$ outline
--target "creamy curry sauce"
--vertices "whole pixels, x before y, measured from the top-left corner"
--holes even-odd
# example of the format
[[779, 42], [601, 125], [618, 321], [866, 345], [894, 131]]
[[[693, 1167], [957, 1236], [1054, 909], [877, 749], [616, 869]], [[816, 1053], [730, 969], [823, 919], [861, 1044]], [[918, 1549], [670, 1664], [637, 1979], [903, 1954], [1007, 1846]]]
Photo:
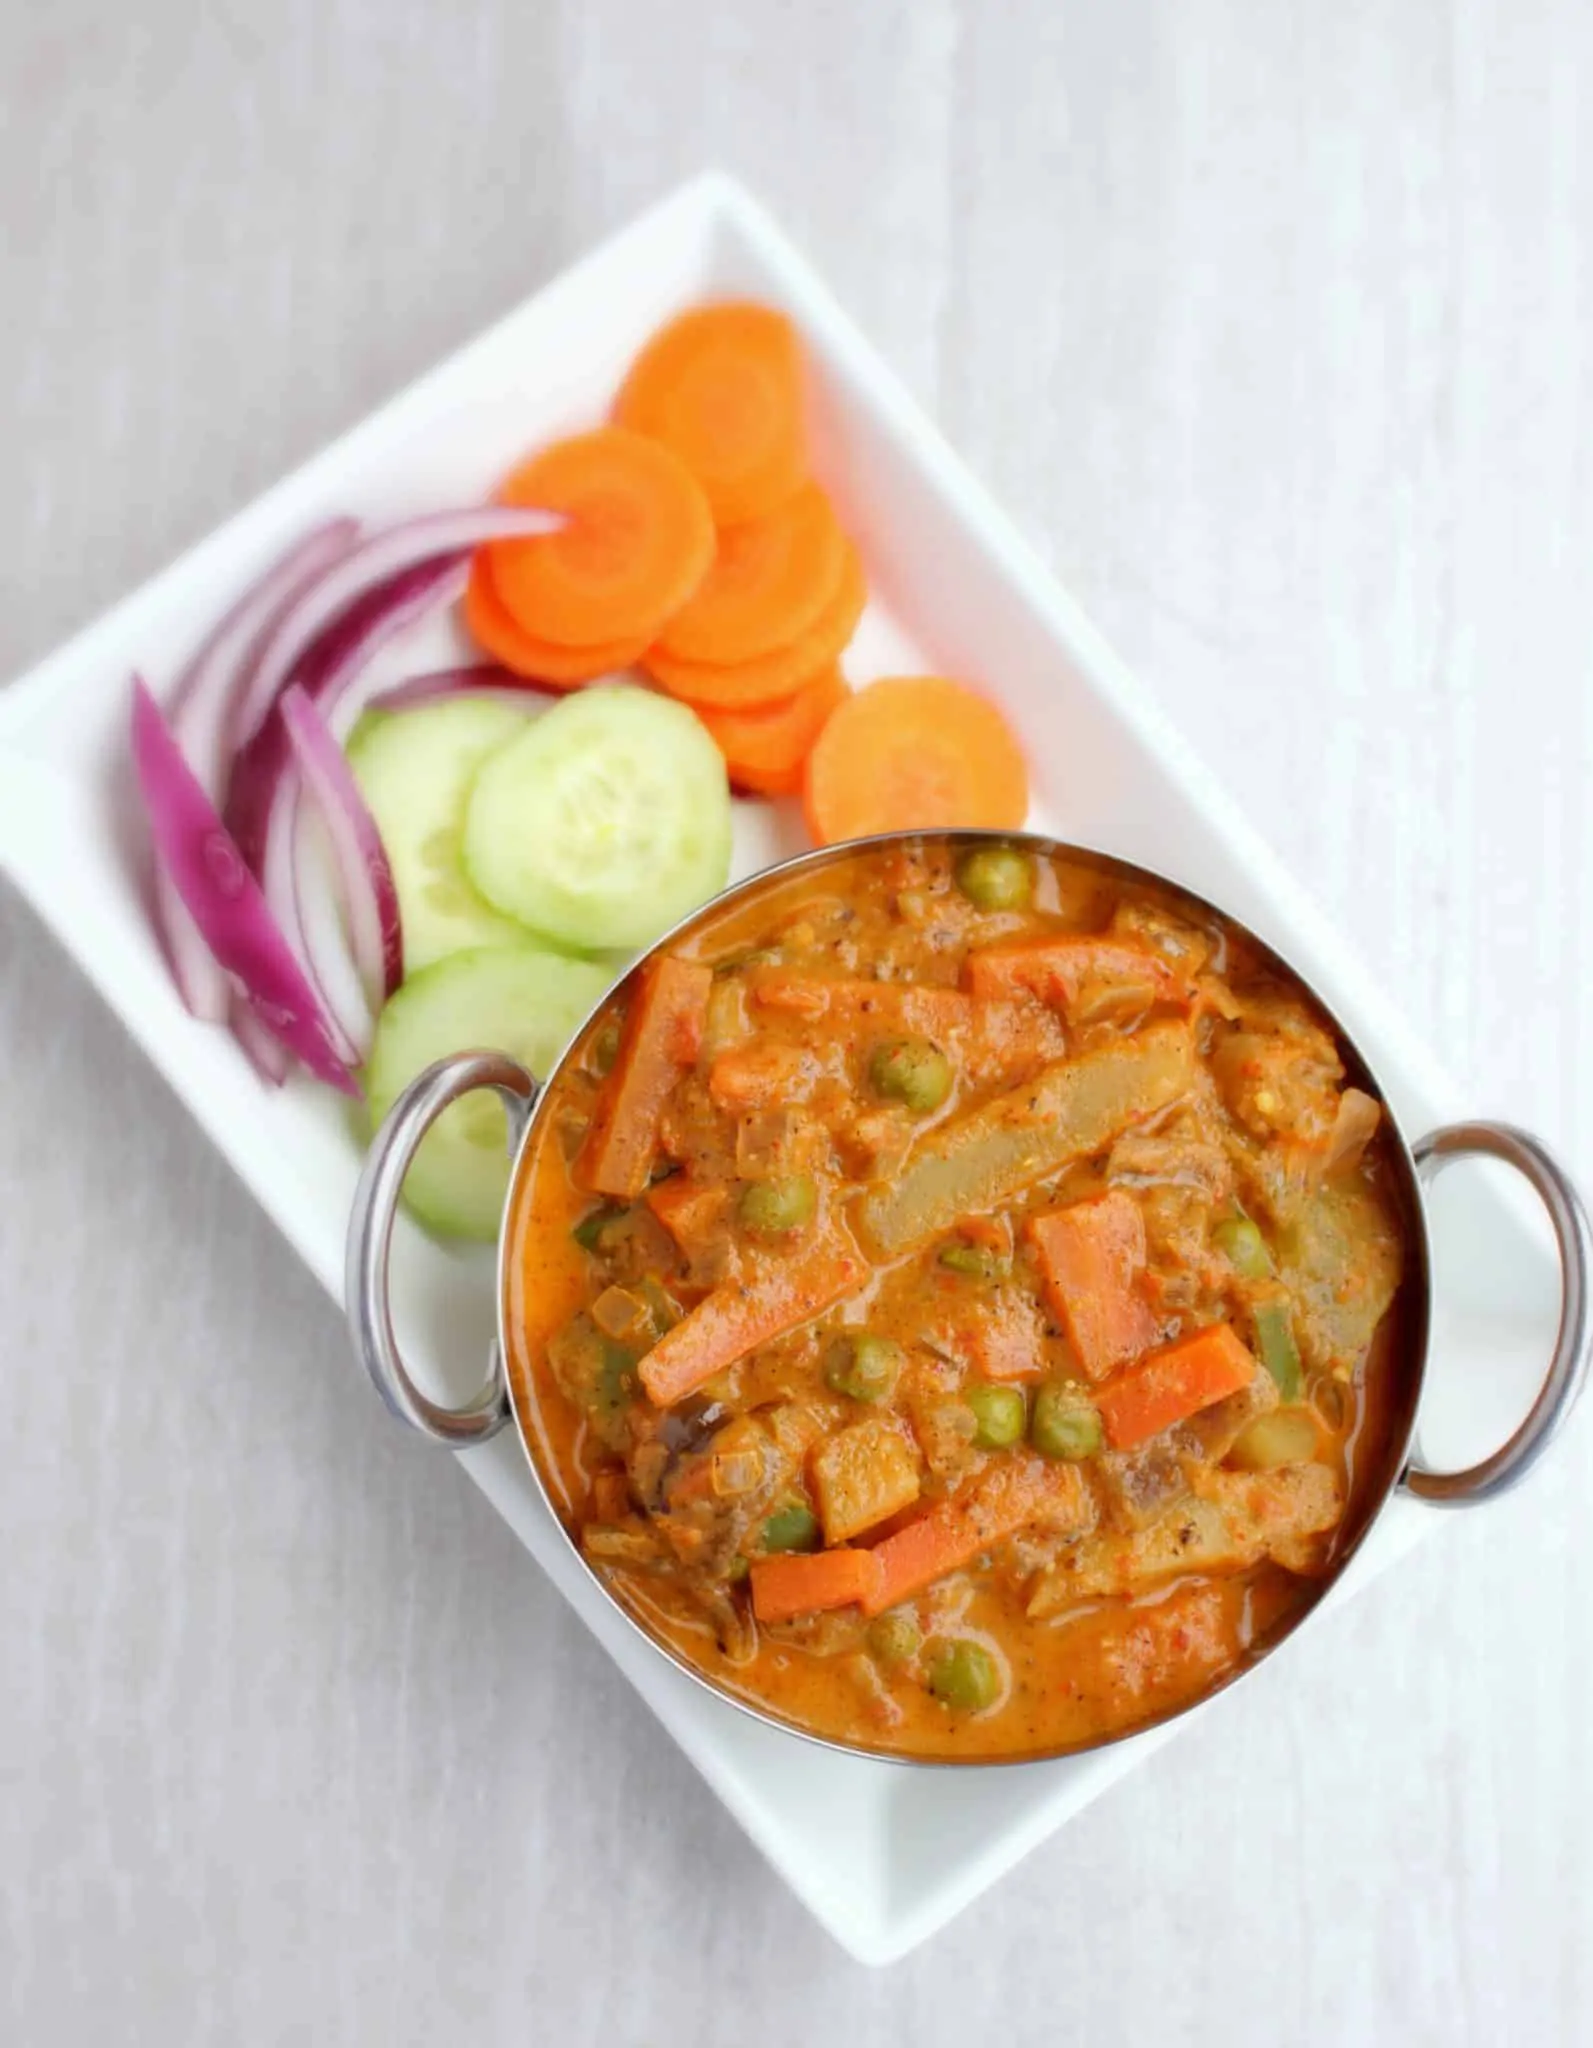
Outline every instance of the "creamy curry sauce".
[[876, 1749], [939, 1757], [1030, 1754], [1082, 1745], [1145, 1723], [1230, 1677], [1309, 1601], [1387, 1467], [1402, 1363], [1397, 1295], [1410, 1252], [1399, 1167], [1380, 1106], [1350, 1077], [1328, 1021], [1246, 939], [1169, 891], [1015, 844], [866, 849], [728, 907], [622, 985], [567, 1060], [539, 1118], [511, 1220], [507, 1313], [515, 1398], [554, 1504], [588, 1559], [624, 1606], [713, 1682], [810, 1732]]

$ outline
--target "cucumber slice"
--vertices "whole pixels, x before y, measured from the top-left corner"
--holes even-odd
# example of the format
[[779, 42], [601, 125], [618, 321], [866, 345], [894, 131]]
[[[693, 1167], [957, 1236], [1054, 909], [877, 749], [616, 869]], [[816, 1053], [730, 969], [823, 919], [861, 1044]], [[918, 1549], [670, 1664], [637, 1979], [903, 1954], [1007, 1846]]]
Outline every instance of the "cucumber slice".
[[[611, 970], [524, 940], [511, 947], [490, 947], [457, 953], [408, 978], [381, 1011], [364, 1079], [373, 1133], [409, 1082], [433, 1061], [464, 1049], [487, 1048], [509, 1052], [539, 1078], [545, 1076], [565, 1044], [611, 985]], [[420, 1220], [446, 1235], [491, 1241], [499, 1231], [509, 1174], [506, 1113], [496, 1094], [484, 1089], [449, 1108], [422, 1142], [405, 1180], [405, 1203]]]
[[525, 930], [487, 905], [468, 881], [461, 866], [460, 847], [468, 789], [483, 759], [521, 734], [530, 720], [513, 706], [489, 700], [457, 698], [390, 713], [364, 714], [350, 737], [346, 755], [380, 833], [398, 892], [406, 976], [464, 948], [515, 943], [527, 937]]
[[685, 705], [634, 686], [616, 685], [583, 689], [561, 700], [483, 765], [469, 794], [463, 841], [463, 867], [477, 890], [493, 907], [561, 943], [591, 949], [632, 949], [645, 946], [725, 885], [731, 857], [731, 813], [725, 762], [701, 722]]

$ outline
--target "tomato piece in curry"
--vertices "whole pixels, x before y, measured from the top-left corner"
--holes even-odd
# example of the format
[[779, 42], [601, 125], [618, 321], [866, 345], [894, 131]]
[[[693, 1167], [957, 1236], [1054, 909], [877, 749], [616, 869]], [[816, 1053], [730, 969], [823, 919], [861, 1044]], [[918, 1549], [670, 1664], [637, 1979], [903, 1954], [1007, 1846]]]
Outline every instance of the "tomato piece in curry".
[[1013, 845], [925, 843], [858, 851], [724, 906], [625, 982], [560, 1069], [520, 1176], [508, 1265], [511, 1381], [552, 1500], [595, 1570], [644, 1627], [717, 1684], [806, 1731], [879, 1750], [949, 1758], [1056, 1752], [1126, 1731], [1188, 1702], [1236, 1671], [1308, 1603], [1353, 1523], [1358, 1484], [1387, 1452], [1398, 1294], [1407, 1245], [1396, 1162], [1379, 1104], [1351, 1079], [1331, 1025], [1268, 956], [1209, 912], [1140, 879]]

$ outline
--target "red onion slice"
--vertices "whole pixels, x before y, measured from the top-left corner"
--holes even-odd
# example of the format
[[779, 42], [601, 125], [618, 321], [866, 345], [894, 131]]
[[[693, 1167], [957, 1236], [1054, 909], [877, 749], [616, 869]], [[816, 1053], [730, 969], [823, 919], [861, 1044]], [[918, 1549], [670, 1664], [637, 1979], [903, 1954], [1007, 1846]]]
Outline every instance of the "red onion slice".
[[[352, 519], [331, 520], [292, 547], [231, 607], [206, 638], [179, 679], [172, 697], [171, 728], [199, 784], [214, 804], [220, 801], [228, 763], [226, 735], [234, 688], [278, 614], [296, 599], [354, 544], [359, 529]], [[155, 917], [179, 990], [189, 1011], [201, 1021], [219, 1023], [235, 1009], [228, 981], [182, 901], [168, 871], [157, 865], [153, 888]]]
[[243, 747], [255, 737], [306, 652], [346, 609], [376, 585], [387, 583], [416, 564], [502, 540], [531, 538], [558, 530], [564, 523], [561, 515], [532, 508], [487, 506], [418, 517], [372, 535], [323, 575], [277, 623], [241, 697], [231, 729], [235, 746]]
[[412, 677], [368, 699], [362, 709], [384, 712], [408, 709], [458, 695], [487, 696], [524, 707], [529, 699], [546, 698], [549, 702], [558, 694], [516, 676], [514, 672], [497, 664], [487, 663], [439, 670]]
[[280, 715], [296, 767], [330, 838], [341, 905], [357, 971], [372, 1011], [376, 1011], [402, 980], [402, 945], [398, 895], [380, 834], [342, 750], [301, 685], [291, 685], [280, 701]]
[[227, 1021], [229, 1029], [256, 1073], [264, 1084], [274, 1088], [282, 1086], [293, 1063], [288, 1051], [272, 1030], [266, 1026], [237, 988], [231, 988]]
[[135, 676], [133, 687], [132, 740], [134, 766], [150, 821], [157, 857], [170, 873], [182, 901], [220, 966], [238, 979], [257, 1017], [319, 1078], [357, 1098], [359, 1091], [329, 1020], [285, 936], [270, 914], [264, 895], [184, 756], [147, 687]]
[[[304, 857], [300, 779], [281, 716], [271, 716], [234, 764], [225, 822], [250, 868], [260, 880], [271, 914], [292, 937], [325, 1012], [333, 1019], [352, 1065], [369, 1038], [372, 1018], [355, 980], [337, 975], [336, 963], [317, 955], [315, 921], [307, 916], [300, 884]], [[292, 677], [328, 725], [380, 647], [461, 591], [469, 557], [457, 554], [412, 565], [362, 595], [305, 652]]]
[[[467, 557], [456, 554], [410, 566], [359, 597], [305, 650], [288, 681], [301, 687], [336, 734], [339, 726], [337, 711], [379, 649], [457, 594], [467, 573]], [[235, 758], [225, 810], [226, 824], [254, 872], [264, 881], [268, 840], [282, 829], [273, 819], [284, 816], [298, 785], [281, 719], [269, 716], [255, 737]], [[286, 898], [275, 906], [281, 914]]]

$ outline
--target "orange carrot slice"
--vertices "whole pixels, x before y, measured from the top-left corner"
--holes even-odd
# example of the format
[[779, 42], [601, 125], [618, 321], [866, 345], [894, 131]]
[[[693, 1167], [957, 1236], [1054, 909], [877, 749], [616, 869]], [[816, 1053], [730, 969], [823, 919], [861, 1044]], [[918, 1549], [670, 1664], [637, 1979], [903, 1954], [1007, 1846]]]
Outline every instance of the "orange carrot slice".
[[1095, 1397], [1112, 1448], [1129, 1449], [1248, 1385], [1256, 1372], [1256, 1360], [1227, 1323], [1205, 1326], [1125, 1367]]
[[802, 1614], [829, 1610], [865, 1602], [876, 1590], [880, 1567], [867, 1549], [839, 1548], [810, 1555], [790, 1554], [752, 1560], [749, 1572], [755, 1618], [764, 1623], [784, 1622]]
[[645, 1190], [656, 1149], [659, 1123], [665, 1101], [681, 1070], [696, 1063], [713, 975], [710, 968], [666, 954], [654, 957], [640, 969], [639, 986], [631, 1002], [616, 1058], [599, 1096], [584, 1143], [574, 1163], [574, 1176], [581, 1186], [612, 1197], [633, 1200]]
[[537, 681], [568, 688], [635, 665], [647, 650], [649, 635], [581, 648], [538, 639], [523, 632], [508, 612], [497, 593], [490, 564], [483, 550], [473, 560], [464, 600], [464, 616], [467, 629], [483, 649], [510, 671]]
[[1022, 824], [1028, 808], [1027, 770], [1018, 742], [996, 706], [950, 678], [911, 676], [883, 679], [848, 699], [832, 714], [809, 756], [805, 788], [807, 819], [820, 845], [893, 830], [956, 827], [1014, 828]]
[[1101, 936], [1068, 934], [1003, 941], [969, 952], [964, 971], [965, 984], [975, 996], [1011, 997], [1028, 992], [1056, 1009], [1072, 1010], [1082, 990], [1092, 983], [1119, 984], [1135, 1002], [1188, 1002], [1190, 993], [1188, 980], [1146, 947]]
[[717, 664], [683, 659], [656, 644], [645, 657], [645, 667], [664, 688], [697, 708], [740, 709], [767, 704], [794, 694], [824, 669], [834, 664], [852, 637], [867, 602], [867, 586], [857, 550], [847, 543], [841, 579], [834, 596], [808, 630], [784, 648], [734, 664]]
[[557, 442], [539, 452], [508, 477], [499, 494], [505, 503], [540, 506], [569, 515], [563, 529], [528, 541], [493, 544], [486, 550], [498, 596], [517, 625], [535, 639], [589, 647], [655, 631], [691, 596], [712, 562], [716, 538], [706, 498], [691, 475], [666, 447], [619, 428], [607, 428]]
[[715, 560], [694, 595], [666, 625], [658, 642], [666, 654], [688, 660], [730, 665], [783, 648], [801, 637], [835, 598], [845, 565], [846, 542], [825, 493], [811, 481], [780, 508], [762, 519], [720, 529]]
[[762, 305], [731, 301], [696, 307], [666, 325], [638, 356], [619, 395], [614, 416], [623, 425], [657, 440], [672, 450], [699, 480], [720, 524], [761, 518], [793, 495], [806, 473], [800, 352], [795, 330], [784, 315]]
[[701, 1184], [678, 1172], [646, 1189], [643, 1199], [683, 1252], [691, 1260], [704, 1255], [726, 1236], [726, 1215], [730, 1192], [723, 1183]]
[[698, 714], [724, 757], [732, 782], [743, 789], [766, 795], [792, 794], [800, 791], [807, 754], [831, 713], [849, 693], [849, 687], [837, 667], [831, 666], [791, 698], [743, 709], [699, 709]]
[[863, 1613], [871, 1616], [912, 1595], [1033, 1523], [1079, 1531], [1089, 1526], [1092, 1510], [1090, 1492], [1076, 1465], [1049, 1461], [1031, 1452], [1019, 1451], [1004, 1455], [972, 1484], [914, 1519], [872, 1548], [879, 1576], [862, 1598]]
[[747, 1282], [720, 1286], [698, 1303], [643, 1356], [638, 1372], [647, 1395], [658, 1407], [669, 1407], [758, 1346], [802, 1325], [863, 1284], [871, 1271], [861, 1255], [838, 1235], [823, 1234]]
[[1024, 1231], [1036, 1257], [1049, 1308], [1063, 1326], [1084, 1373], [1095, 1381], [1146, 1352], [1159, 1334], [1156, 1315], [1138, 1289], [1147, 1256], [1144, 1220], [1138, 1204], [1123, 1190], [1113, 1191], [1031, 1219]]
[[749, 980], [749, 999], [755, 1007], [809, 1020], [827, 1018], [824, 1036], [843, 1039], [852, 1048], [866, 1047], [894, 1034], [931, 1037], [954, 1051], [967, 1080], [977, 1084], [1012, 1079], [1019, 1073], [1065, 1055], [1067, 1039], [1058, 1019], [1031, 1002], [981, 1001], [963, 991], [926, 984], [811, 975], [800, 969], [774, 967], [755, 970]]

